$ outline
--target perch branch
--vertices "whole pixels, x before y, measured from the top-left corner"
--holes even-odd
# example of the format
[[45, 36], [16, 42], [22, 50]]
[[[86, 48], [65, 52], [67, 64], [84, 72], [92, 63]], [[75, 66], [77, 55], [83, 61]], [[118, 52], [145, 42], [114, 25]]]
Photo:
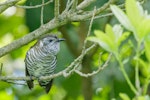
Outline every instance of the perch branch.
[[[9, 44], [1, 48], [0, 49], [0, 57], [1, 57], [14, 50], [25, 45], [41, 36], [42, 35], [48, 32], [49, 31], [61, 26], [65, 24], [70, 21], [82, 21], [88, 18], [92, 17], [93, 13], [93, 11], [91, 11], [91, 13], [83, 15], [77, 15], [76, 12], [74, 12], [62, 13], [59, 17], [59, 19], [57, 19], [53, 18], [52, 20], [45, 24], [40, 27], [34, 31], [28, 34], [21, 38], [16, 40]], [[112, 0], [111, 0], [103, 6], [101, 8], [97, 9], [96, 10], [95, 14], [99, 14], [101, 12], [105, 9], [108, 8]]]
[[97, 70], [90, 73], [86, 73], [86, 74], [76, 69], [73, 71], [83, 77], [89, 77], [93, 76], [97, 74], [107, 66], [109, 61], [110, 61], [110, 60], [112, 54], [110, 54], [106, 62], [101, 66], [99, 66]]
[[97, 0], [85, 0], [79, 4], [76, 9], [79, 10], [81, 10], [85, 8]]
[[[63, 25], [70, 21], [77, 21], [84, 20], [88, 18], [92, 17], [90, 25], [90, 27], [91, 28], [94, 17], [96, 15], [103, 11], [104, 9], [108, 8], [112, 0], [110, 0], [110, 1], [100, 8], [99, 9], [95, 9], [89, 13], [85, 15], [77, 15], [77, 13], [75, 12], [68, 11], [67, 13], [63, 13], [59, 15], [59, 18], [54, 18], [50, 21], [48, 23], [44, 24], [40, 27], [34, 31], [28, 34], [21, 38], [16, 40], [9, 44], [1, 48], [0, 49], [0, 57], [1, 57], [10, 52], [18, 48], [23, 46], [32, 41], [36, 39], [42, 35], [53, 29]], [[38, 79], [42, 80], [46, 80], [51, 79], [56, 77], [64, 75], [62, 76], [66, 77], [69, 76], [71, 73], [76, 71], [77, 72], [75, 69], [79, 66], [80, 66], [81, 62], [83, 58], [90, 50], [96, 46], [96, 44], [94, 44], [87, 48], [84, 47], [84, 52], [82, 52], [80, 56], [73, 61], [67, 68], [55, 74], [48, 76], [43, 76]], [[3, 81], [10, 81], [8, 82], [15, 81], [24, 81], [32, 79], [29, 77], [24, 77], [6, 76], [0, 76], [0, 80]], [[31, 78], [34, 80], [37, 78], [33, 77]], [[90, 31], [90, 29], [89, 30], [87, 36], [89, 35]], [[92, 74], [87, 74], [87, 76], [90, 76]], [[73, 16], [73, 18], [69, 17], [72, 16]], [[82, 74], [84, 77], [85, 75], [84, 73], [84, 75]], [[83, 45], [86, 45], [86, 41], [85, 44]], [[94, 71], [93, 73], [95, 73]]]
[[49, 22], [48, 23], [43, 25], [39, 28], [32, 32], [19, 39], [18, 39], [7, 45], [1, 48], [0, 49], [0, 57], [1, 57], [10, 52], [24, 45], [25, 45], [30, 42], [36, 39], [40, 36], [48, 32], [48, 31], [60, 26], [66, 24], [67, 23], [67, 19], [66, 18], [60, 22], [56, 22], [56, 20], [54, 19]]
[[[77, 15], [78, 14], [71, 16], [70, 15], [70, 20], [73, 21], [82, 21], [87, 19], [91, 17], [92, 17], [93, 13], [93, 11], [89, 11], [88, 13], [81, 15], [83, 14]], [[97, 9], [96, 10], [95, 15], [99, 14], [99, 13], [104, 11], [105, 9], [109, 7], [109, 5], [113, 3], [113, 0], [110, 0], [101, 7]], [[85, 1], [86, 1], [87, 0], [85, 0]], [[77, 7], [78, 7], [78, 6], [77, 5]]]
[[17, 7], [26, 9], [30, 9], [39, 8], [43, 6], [47, 5], [52, 2], [54, 1], [52, 0], [50, 0], [42, 4], [38, 5], [31, 6], [27, 6], [15, 5]]
[[[55, 74], [48, 76], [43, 76], [38, 79], [42, 80], [46, 80], [58, 77], [63, 75], [65, 77], [70, 76], [67, 74], [70, 70], [71, 69], [76, 65], [76, 62], [77, 64], [80, 60], [81, 59], [84, 57], [85, 53], [86, 54], [92, 49], [96, 46], [95, 45], [94, 43], [92, 46], [86, 49], [84, 54], [82, 54], [75, 59], [67, 68]], [[0, 76], [0, 80], [3, 81], [7, 81], [5, 82], [10, 81], [23, 81], [30, 80], [32, 79], [29, 77], [22, 77], [8, 76]], [[33, 77], [32, 78], [34, 80], [37, 78]]]
[[3, 3], [0, 3], [0, 13], [1, 13], [7, 9], [8, 8], [14, 5], [18, 2], [22, 0], [8, 0]]
[[[103, 69], [107, 66], [109, 61], [110, 61], [111, 53], [109, 56], [105, 63], [104, 63], [102, 67], [100, 65], [99, 68], [95, 71], [94, 71], [91, 73], [89, 73], [85, 74], [79, 71], [77, 71], [74, 67], [74, 70], [69, 70], [70, 68], [74, 66], [77, 67], [80, 62], [77, 62], [86, 54], [82, 54], [77, 58], [65, 69], [55, 74], [48, 76], [43, 76], [37, 79], [43, 80], [47, 80], [58, 77], [63, 75], [64, 77], [68, 77], [70, 75], [74, 72], [78, 74], [83, 77], [89, 77], [94, 75], [101, 71]], [[0, 80], [3, 81], [10, 83], [22, 85], [27, 85], [24, 83], [19, 83], [15, 81], [22, 81], [31, 80], [31, 78], [32, 77], [22, 77], [8, 76], [0, 76]], [[87, 53], [93, 48], [95, 47], [93, 46], [92, 46], [84, 51]], [[33, 77], [32, 78], [34, 80], [37, 78]], [[75, 64], [78, 63], [77, 65]], [[69, 73], [66, 73], [67, 72]]]

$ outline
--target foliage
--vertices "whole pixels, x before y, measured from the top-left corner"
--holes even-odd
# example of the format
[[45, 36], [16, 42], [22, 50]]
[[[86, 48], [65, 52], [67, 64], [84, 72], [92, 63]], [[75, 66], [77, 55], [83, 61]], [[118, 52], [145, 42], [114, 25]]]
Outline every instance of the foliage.
[[[44, 90], [36, 84], [35, 88], [33, 90], [29, 90], [27, 86], [22, 84], [26, 83], [23, 81], [14, 84], [7, 82], [0, 82], [0, 100], [67, 100], [84, 100], [84, 94], [89, 95], [90, 91], [89, 88], [85, 89], [84, 85], [92, 87], [92, 100], [149, 100], [150, 98], [148, 94], [149, 92], [150, 64], [150, 45], [149, 47], [150, 41], [150, 18], [148, 13], [142, 5], [134, 0], [125, 0], [125, 11], [120, 8], [119, 4], [124, 4], [124, 0], [118, 0], [109, 8], [99, 15], [95, 15], [95, 18], [92, 24], [91, 35], [93, 32], [95, 36], [87, 37], [88, 43], [87, 47], [91, 45], [91, 41], [100, 45], [96, 47], [84, 57], [83, 61], [81, 65], [78, 69], [82, 71], [84, 66], [86, 73], [89, 73], [96, 70], [99, 66], [107, 61], [109, 53], [113, 54], [109, 63], [106, 67], [97, 74], [89, 78], [85, 78], [81, 76], [74, 73], [70, 76], [66, 78], [60, 77], [55, 78], [53, 87], [49, 94], [45, 94]], [[0, 15], [0, 45], [1, 47], [9, 43], [18, 38], [22, 37], [31, 31], [33, 31], [40, 27], [41, 7], [39, 8], [29, 9], [19, 8], [15, 8], [16, 12], [11, 15], [7, 15], [6, 12]], [[85, 40], [87, 31], [89, 28], [89, 20], [78, 22], [72, 22], [51, 31], [61, 31], [64, 38], [66, 38], [66, 42], [61, 44], [61, 50], [58, 56], [58, 62], [56, 72], [62, 71], [64, 69], [82, 52], [83, 41]], [[1, 58], [0, 61], [3, 65], [2, 75], [7, 76], [24, 76], [24, 59], [26, 52], [36, 41], [35, 41], [25, 46], [20, 48]], [[49, 4], [44, 7], [44, 24], [50, 21], [54, 16], [54, 2]], [[109, 0], [95, 0], [94, 4], [90, 5], [76, 14], [81, 13], [84, 9], [86, 13], [95, 6], [96, 8], [100, 7]], [[29, 6], [41, 4], [42, 0], [26, 0], [25, 5]], [[66, 1], [60, 0], [60, 12], [62, 12], [65, 8]], [[106, 14], [110, 14], [110, 9], [121, 24], [115, 24], [117, 23], [116, 19], [112, 16]], [[149, 1], [146, 1], [145, 4], [149, 6]], [[101, 14], [106, 15], [106, 17], [101, 17]], [[83, 0], [78, 0], [80, 4]], [[68, 9], [72, 9], [70, 6]], [[45, 0], [46, 2], [50, 0]]]
[[[121, 26], [115, 25], [114, 24], [113, 29], [110, 25], [106, 25], [105, 32], [105, 33], [101, 31], [95, 31], [95, 36], [91, 36], [86, 39], [90, 40], [90, 41], [98, 43], [102, 48], [108, 52], [113, 53], [113, 54], [118, 62], [121, 70], [130, 88], [135, 95], [135, 98], [138, 98], [138, 100], [145, 100], [149, 98], [150, 98], [150, 97], [146, 95], [146, 91], [148, 91], [149, 79], [149, 74], [150, 76], [149, 69], [149, 56], [150, 52], [148, 48], [149, 48], [149, 39], [146, 37], [149, 37], [150, 33], [150, 16], [143, 8], [140, 4], [141, 3], [134, 1], [136, 0], [126, 0], [125, 9], [126, 7], [126, 13], [122, 11], [119, 7], [115, 5], [111, 5], [111, 9], [113, 13], [119, 21], [124, 28], [125, 28], [127, 32], [123, 32], [123, 29], [121, 29]], [[125, 67], [119, 50], [121, 46], [119, 45], [123, 42], [121, 38], [127, 39], [128, 38], [124, 36], [127, 34], [129, 34], [129, 32], [133, 34], [136, 41], [135, 52], [134, 58], [135, 78], [135, 85], [132, 83], [127, 74], [125, 70]], [[130, 99], [127, 94], [121, 93], [120, 92], [120, 97], [124, 100], [130, 100]], [[139, 71], [141, 71], [143, 75], [145, 72], [145, 79], [141, 80], [139, 78], [140, 76]], [[147, 61], [143, 60], [141, 56], [143, 56], [142, 55], [146, 57]], [[143, 86], [145, 88], [142, 90]], [[142, 48], [140, 47], [145, 46]], [[134, 45], [133, 42], [132, 45]], [[124, 43], [123, 46], [125, 45]], [[142, 53], [144, 52], [145, 54]], [[141, 82], [144, 81], [146, 82]]]

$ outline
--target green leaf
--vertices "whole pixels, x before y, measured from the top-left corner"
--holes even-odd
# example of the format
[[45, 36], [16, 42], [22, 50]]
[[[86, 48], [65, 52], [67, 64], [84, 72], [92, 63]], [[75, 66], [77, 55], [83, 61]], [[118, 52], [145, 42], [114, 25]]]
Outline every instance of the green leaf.
[[105, 29], [105, 33], [106, 33], [108, 37], [110, 37], [112, 41], [115, 41], [115, 37], [116, 38], [113, 31], [112, 27], [108, 24], [107, 24]]
[[124, 32], [120, 37], [118, 40], [118, 45], [120, 45], [122, 41], [126, 40], [127, 38], [130, 34], [130, 32]]
[[146, 96], [140, 96], [136, 99], [139, 100], [150, 100], [150, 98], [147, 94]]
[[109, 45], [105, 42], [96, 37], [91, 37], [93, 36], [89, 37], [88, 36], [87, 40], [97, 43], [104, 49], [109, 52], [113, 52], [112, 51]]
[[143, 11], [141, 10], [143, 10], [141, 6], [138, 4], [137, 4], [135, 0], [126, 0], [126, 2], [125, 6], [127, 15], [131, 22], [133, 26], [137, 28], [139, 24], [139, 23], [142, 19], [142, 17]]
[[142, 6], [141, 6], [139, 2], [137, 2], [134, 0], [126, 0], [126, 9], [127, 15], [130, 20], [136, 31], [134, 33], [135, 36], [137, 40], [138, 40], [142, 41], [149, 32], [150, 34], [150, 27], [149, 29], [150, 25], [150, 18], [146, 11], [144, 11]]
[[146, 15], [145, 14], [145, 12], [143, 8], [140, 4], [140, 2], [136, 2], [137, 7], [139, 11], [139, 14], [142, 16]]
[[130, 100], [129, 96], [128, 95], [124, 93], [120, 93], [119, 95], [121, 98], [121, 100]]
[[141, 59], [139, 59], [140, 69], [140, 73], [141, 71], [142, 76], [147, 77], [149, 77], [150, 71], [150, 65], [146, 62]]
[[[115, 25], [113, 26], [113, 30], [117, 43], [119, 39], [122, 35], [123, 31], [123, 30], [121, 26], [122, 25]], [[119, 45], [118, 44], [118, 46], [119, 46]]]
[[138, 28], [137, 26], [137, 33], [139, 38], [142, 39], [150, 33], [150, 19], [143, 19], [140, 23]]
[[45, 95], [41, 95], [38, 99], [39, 100], [49, 100], [49, 95], [43, 94]]
[[[94, 31], [95, 35], [98, 37], [101, 42], [99, 42], [102, 47], [106, 50], [110, 52], [116, 52], [117, 50], [117, 48], [115, 44], [114, 46], [115, 43], [113, 39], [111, 39], [113, 38], [108, 36], [111, 36], [104, 33], [101, 31]], [[107, 45], [108, 46], [105, 45], [106, 43]], [[109, 34], [111, 34], [110, 32]]]
[[0, 100], [13, 100], [14, 99], [14, 95], [12, 94], [10, 94], [4, 91], [0, 91]]
[[114, 5], [112, 5], [110, 6], [112, 11], [119, 21], [127, 30], [134, 31], [134, 29], [127, 16], [126, 15], [121, 9]]
[[86, 38], [89, 40], [93, 42], [95, 42], [99, 44], [102, 48], [109, 52], [116, 53], [117, 51], [117, 46], [113, 44], [115, 44], [115, 42], [109, 37], [110, 36], [106, 34], [101, 31], [97, 30], [94, 31], [94, 32], [96, 36], [97, 37], [93, 37], [93, 36]]
[[96, 37], [101, 38], [101, 34], [106, 34], [100, 30], [95, 30], [94, 33], [96, 36]]

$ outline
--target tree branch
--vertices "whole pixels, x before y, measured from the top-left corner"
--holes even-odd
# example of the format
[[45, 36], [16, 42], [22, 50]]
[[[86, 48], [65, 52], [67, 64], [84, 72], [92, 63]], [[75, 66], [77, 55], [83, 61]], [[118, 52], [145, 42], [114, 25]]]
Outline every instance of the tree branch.
[[[69, 22], [70, 21], [80, 21], [85, 20], [91, 17], [92, 18], [89, 29], [87, 36], [91, 33], [90, 32], [93, 20], [95, 15], [99, 14], [101, 12], [105, 9], [109, 7], [109, 3], [110, 4], [112, 0], [110, 0], [110, 1], [100, 8], [94, 10], [87, 14], [84, 14], [80, 15], [76, 13], [79, 11], [73, 11], [75, 12], [65, 10], [63, 13], [58, 16], [58, 18], [54, 17], [52, 20], [45, 24], [41, 25], [41, 27], [19, 39], [18, 39], [7, 45], [1, 48], [0, 49], [0, 57], [1, 57], [10, 52], [18, 48], [23, 46], [32, 41], [51, 30], [52, 30]], [[94, 44], [87, 48], [85, 48], [87, 41], [86, 43], [86, 39], [84, 42], [84, 46], [81, 55], [76, 58], [67, 68], [55, 74], [48, 76], [43, 76], [38, 79], [42, 80], [46, 80], [61, 76], [67, 77], [73, 73], [74, 72], [75, 72], [84, 77], [88, 77], [89, 76], [94, 75], [100, 71], [100, 69], [98, 69], [98, 71], [92, 73], [84, 74], [76, 70], [80, 65], [84, 56], [92, 49], [97, 45], [95, 44]], [[29, 77], [24, 77], [6, 76], [0, 76], [0, 80], [3, 81], [9, 82], [16, 81], [23, 81], [30, 80], [32, 79]], [[34, 80], [37, 78], [33, 77], [32, 78]], [[108, 60], [105, 62], [108, 63]], [[71, 3], [70, 1], [69, 5]]]
[[39, 8], [43, 6], [47, 5], [52, 2], [54, 1], [52, 0], [50, 0], [42, 4], [38, 5], [31, 6], [27, 6], [15, 5], [17, 7], [26, 9], [30, 9]]
[[72, 9], [71, 7], [72, 11], [75, 11], [77, 6], [78, 0], [73, 0]]
[[58, 18], [59, 14], [59, 0], [55, 0], [55, 6], [54, 13], [56, 18]]
[[86, 73], [86, 74], [76, 69], [74, 69], [74, 72], [78, 74], [83, 77], [87, 77], [85, 78], [93, 76], [97, 74], [107, 66], [109, 61], [110, 61], [111, 55], [113, 54], [110, 54], [107, 60], [101, 67], [101, 64], [97, 70], [90, 73]]
[[[83, 14], [77, 15], [78, 14], [71, 16], [70, 15], [70, 20], [73, 21], [83, 21], [91, 17], [92, 17], [93, 13], [93, 11], [89, 11], [88, 13], [81, 15]], [[108, 8], [111, 3], [113, 3], [114, 0], [109, 0], [108, 2], [101, 7], [97, 9], [96, 10], [95, 15], [100, 14], [98, 13], [102, 12], [107, 8]], [[87, 0], [85, 0], [85, 1], [86, 1]]]
[[[21, 38], [16, 40], [9, 44], [1, 48], [0, 49], [0, 57], [1, 57], [10, 52], [24, 45], [25, 45], [30, 42], [36, 39], [42, 35], [48, 32], [49, 31], [54, 29], [65, 24], [69, 21], [82, 21], [87, 19], [88, 18], [93, 16], [93, 11], [90, 12], [90, 13], [83, 15], [77, 15], [76, 12], [70, 12], [62, 13], [59, 17], [58, 19], [53, 18], [51, 21], [43, 25], [34, 31], [28, 34]], [[104, 5], [104, 6], [100, 8], [95, 11], [95, 14], [99, 14], [101, 12], [105, 9], [109, 7], [109, 3], [110, 4], [112, 0], [109, 1], [109, 2]]]
[[24, 45], [25, 45], [30, 42], [36, 39], [40, 36], [44, 34], [50, 30], [54, 29], [54, 28], [58, 27], [67, 23], [67, 19], [65, 17], [64, 20], [57, 22], [56, 22], [55, 18], [49, 22], [48, 23], [41, 26], [41, 27], [34, 31], [28, 34], [21, 38], [16, 40], [9, 44], [1, 48], [0, 49], [0, 57], [1, 57], [10, 52]]
[[[80, 63], [80, 61], [85, 55], [86, 54], [92, 49], [93, 49], [95, 44], [85, 50], [86, 53], [83, 53], [77, 58], [65, 69], [55, 74], [48, 76], [43, 76], [37, 79], [42, 80], [47, 80], [58, 77], [64, 75], [62, 76], [67, 77], [69, 76], [73, 73], [75, 72], [76, 73], [83, 77], [88, 77], [92, 76], [96, 74], [102, 70], [107, 66], [109, 61], [110, 61], [111, 55], [111, 53], [105, 63], [101, 66], [99, 66], [99, 68], [95, 71], [94, 71], [91, 73], [89, 73], [85, 74], [81, 72], [76, 69], [79, 65]], [[15, 81], [24, 81], [31, 80], [31, 77], [24, 77], [23, 75], [23, 77], [7, 76], [0, 76], [0, 80], [3, 81], [11, 83], [16, 83], [16, 84], [18, 83], [14, 82]], [[19, 83], [18, 84], [20, 85], [25, 85], [27, 84]], [[38, 78], [32, 77], [33, 80], [35, 80]], [[71, 69], [72, 68], [74, 69]]]
[[1, 13], [7, 9], [8, 8], [14, 5], [18, 2], [22, 0], [7, 0], [6, 2], [2, 3], [0, 3], [0, 13]]
[[79, 4], [76, 9], [79, 10], [81, 10], [87, 7], [91, 4], [97, 0], [85, 0]]
[[[43, 76], [38, 79], [43, 80], [47, 80], [58, 77], [64, 75], [62, 76], [67, 77], [72, 74], [70, 73], [69, 73], [72, 69], [75, 65], [76, 66], [77, 63], [80, 63], [81, 60], [84, 56], [86, 54], [92, 49], [96, 46], [95, 45], [94, 43], [93, 45], [85, 50], [85, 53], [83, 53], [79, 56], [65, 69], [55, 74], [48, 76]], [[0, 80], [3, 81], [22, 81], [31, 80], [31, 77], [22, 77], [8, 76], [0, 76]], [[38, 78], [32, 77], [33, 81], [34, 80]], [[74, 72], [73, 70], [72, 72]]]

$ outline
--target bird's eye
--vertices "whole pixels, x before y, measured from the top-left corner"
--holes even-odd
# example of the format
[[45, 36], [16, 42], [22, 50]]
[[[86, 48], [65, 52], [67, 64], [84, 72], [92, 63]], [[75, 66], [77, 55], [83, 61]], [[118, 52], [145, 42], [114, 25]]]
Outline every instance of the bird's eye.
[[52, 42], [54, 40], [49, 40], [49, 42]]

